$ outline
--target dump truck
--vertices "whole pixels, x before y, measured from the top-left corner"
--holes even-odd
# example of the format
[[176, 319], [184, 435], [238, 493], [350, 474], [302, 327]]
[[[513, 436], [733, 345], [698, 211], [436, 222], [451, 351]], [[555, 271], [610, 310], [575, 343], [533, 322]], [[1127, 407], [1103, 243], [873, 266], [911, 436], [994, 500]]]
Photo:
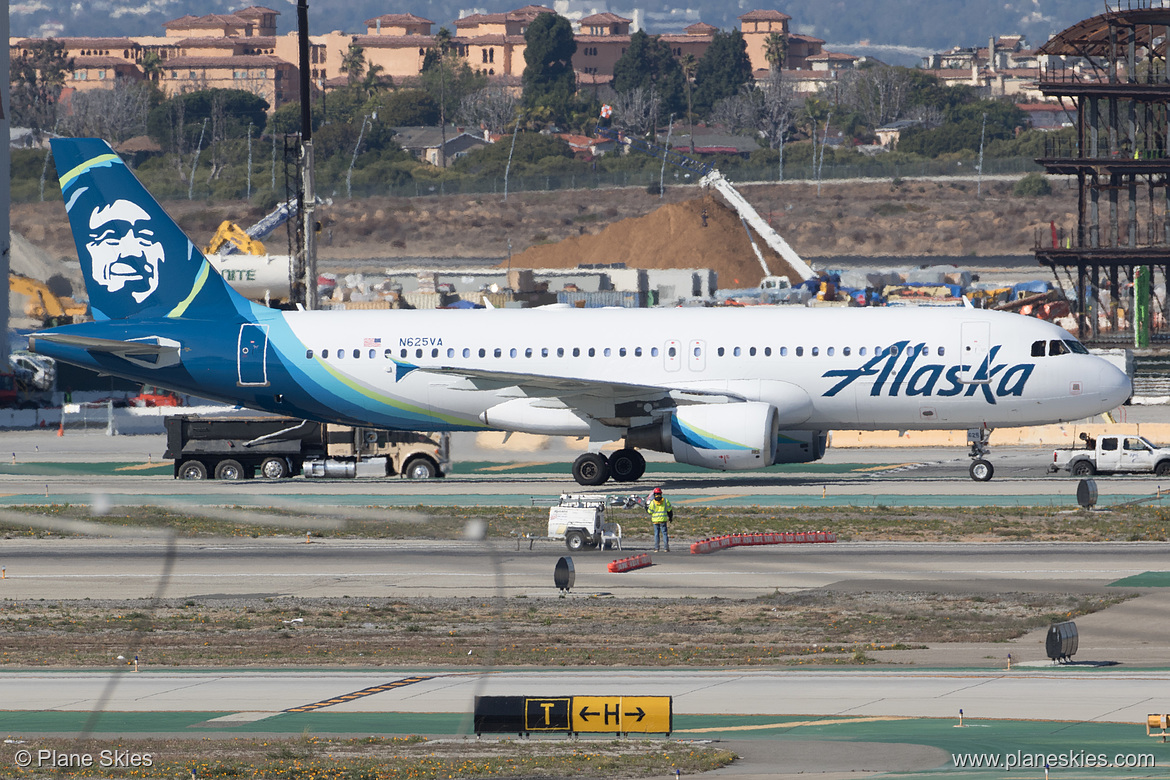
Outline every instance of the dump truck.
[[221, 416], [175, 415], [166, 418], [167, 448], [164, 457], [173, 461], [175, 478], [194, 480], [208, 479], [237, 480], [259, 476], [268, 479], [283, 479], [303, 473], [305, 477], [355, 478], [357, 463], [377, 458], [385, 458], [385, 475], [415, 479], [444, 477], [450, 466], [448, 436], [338, 425], [276, 416]]

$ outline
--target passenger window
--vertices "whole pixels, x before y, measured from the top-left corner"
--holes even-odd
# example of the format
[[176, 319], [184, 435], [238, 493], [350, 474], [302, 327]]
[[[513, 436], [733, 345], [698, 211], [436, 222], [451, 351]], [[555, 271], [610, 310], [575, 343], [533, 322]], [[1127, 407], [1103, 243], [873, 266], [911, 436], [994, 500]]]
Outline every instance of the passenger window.
[[312, 359], [313, 357], [313, 350], [310, 349], [306, 351], [306, 359]]
[[503, 353], [501, 348], [494, 348], [493, 353], [495, 358], [501, 358]]
[[405, 359], [408, 355], [408, 350], [404, 348], [400, 350], [400, 358], [401, 358]]
[[788, 348], [786, 347], [781, 347], [780, 350], [780, 355], [783, 356], [787, 356], [788, 352]]
[[626, 357], [627, 353], [627, 349], [624, 347], [620, 348], [619, 349], [619, 357]]
[[486, 357], [486, 351], [483, 347], [478, 350], [478, 355], [481, 359], [482, 358]]
[[1142, 440], [1128, 436], [1125, 440], [1124, 448], [1129, 451], [1143, 451], [1147, 449]]
[[701, 355], [701, 348], [697, 346], [693, 348], [693, 353], [694, 357], [700, 357]]
[[1042, 339], [1038, 341], [1034, 341], [1031, 346], [1031, 357], [1045, 357], [1045, 343]]
[[757, 351], [756, 347], [751, 347], [749, 350], [749, 355], [751, 356], [755, 356]]
[[421, 348], [417, 348], [419, 349], [416, 349], [416, 358], [422, 358], [423, 356], [423, 351]]
[[446, 354], [448, 358], [453, 358], [455, 355], [455, 350], [452, 348], [448, 348], [447, 352]]
[[342, 349], [338, 349], [336, 353], [336, 358], [340, 359], [344, 358], [346, 352]]
[[469, 358], [470, 356], [470, 349], [468, 348], [463, 348], [462, 353], [462, 357], [465, 358]]
[[557, 357], [560, 358], [564, 357], [564, 348], [557, 348]]
[[391, 359], [392, 355], [392, 350], [390, 349], [385, 349], [384, 352], [384, 358], [387, 359]]
[[764, 354], [766, 357], [770, 357], [772, 352], [771, 347], [765, 347], [764, 350]]
[[819, 348], [814, 346], [811, 350], [811, 356], [815, 356], [814, 357], [819, 355]]
[[657, 347], [652, 347], [651, 350], [651, 355], [652, 357], [656, 357], [659, 355], [659, 351]]
[[859, 348], [859, 356], [866, 356], [867, 352], [867, 348], [863, 346], [863, 347]]
[[1061, 340], [1053, 340], [1049, 342], [1049, 355], [1052, 356], [1064, 354], [1067, 354], [1069, 351], [1065, 343]]
[[525, 351], [525, 357], [527, 358], [531, 358], [533, 354], [533, 350], [530, 348], [526, 348]]
[[896, 346], [892, 346], [887, 350], [890, 355], [897, 357], [899, 353], [899, 348]]
[[737, 346], [737, 347], [734, 348], [733, 353], [735, 357], [737, 357], [741, 356], [741, 348]]
[[611, 355], [611, 349], [609, 348], [604, 348], [604, 349], [603, 353], [604, 357], [610, 357]]
[[432, 350], [431, 357], [433, 358], [437, 358], [439, 354], [439, 350], [437, 348], [433, 348]]
[[513, 358], [517, 357], [517, 349], [515, 348], [511, 348], [509, 352], [509, 357]]
[[826, 355], [829, 356], [833, 356], [834, 354], [834, 349], [833, 347], [829, 347], [826, 351]]
[[725, 353], [725, 349], [724, 347], [721, 347], [717, 348], [717, 356], [722, 357], [723, 357]]
[[372, 349], [370, 349], [368, 355], [369, 359], [374, 359], [376, 356], [376, 350]]
[[634, 356], [637, 357], [641, 357], [642, 355], [642, 348], [637, 346], [634, 350]]
[[359, 349], [354, 349], [353, 352], [353, 357], [356, 359], [360, 358], [361, 354]]
[[847, 346], [843, 348], [843, 356], [847, 356], [846, 357], [850, 356], [851, 352], [851, 347]]
[[676, 357], [677, 353], [676, 347], [672, 346], [669, 348], [668, 355], [670, 357]]
[[940, 345], [937, 349], [937, 355], [941, 357], [945, 355], [945, 348], [941, 346]]
[[795, 350], [795, 354], [798, 358], [799, 357], [803, 356], [804, 351], [802, 346], [798, 346]]
[[580, 355], [580, 348], [573, 348], [572, 352], [572, 356], [575, 357], [579, 357]]
[[329, 350], [327, 349], [323, 349], [321, 353], [322, 360], [323, 359], [327, 359], [329, 356]]
[[595, 357], [596, 353], [596, 352], [595, 348], [591, 347], [588, 350], [588, 357]]
[[548, 357], [549, 353], [549, 352], [548, 348], [541, 348], [541, 357], [544, 358]]

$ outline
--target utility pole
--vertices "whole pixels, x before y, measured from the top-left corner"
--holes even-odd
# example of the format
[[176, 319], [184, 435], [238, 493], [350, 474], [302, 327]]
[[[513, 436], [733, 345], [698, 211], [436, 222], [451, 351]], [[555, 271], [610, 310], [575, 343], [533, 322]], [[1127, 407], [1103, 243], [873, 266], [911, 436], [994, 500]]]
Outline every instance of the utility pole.
[[[0, 153], [0, 276], [5, 279], [9, 277], [11, 244], [10, 231], [10, 208], [11, 202], [10, 179], [10, 147], [5, 143]], [[4, 56], [0, 61], [0, 129], [2, 137], [9, 138], [10, 116], [10, 59]], [[0, 345], [0, 373], [7, 373], [9, 369], [9, 294], [0, 295], [0, 325], [3, 329]], [[3, 0], [3, 8], [0, 14], [0, 34], [3, 40], [10, 40], [9, 0]]]
[[303, 231], [303, 246], [299, 248], [303, 258], [303, 301], [299, 301], [309, 310], [318, 309], [316, 248], [314, 211], [315, 207], [315, 193], [310, 99], [310, 48], [307, 0], [297, 0], [301, 121], [301, 148], [302, 190], [299, 194], [299, 217], [302, 221]]

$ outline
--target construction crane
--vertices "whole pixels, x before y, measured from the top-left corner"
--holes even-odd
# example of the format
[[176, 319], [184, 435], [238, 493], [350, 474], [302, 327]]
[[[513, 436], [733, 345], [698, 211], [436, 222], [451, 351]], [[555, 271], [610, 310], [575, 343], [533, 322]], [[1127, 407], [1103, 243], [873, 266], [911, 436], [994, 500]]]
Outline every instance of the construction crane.
[[[624, 135], [614, 128], [597, 127], [597, 132], [600, 136], [634, 147], [685, 170], [702, 174], [699, 185], [711, 187], [718, 191], [746, 225], [750, 225], [769, 247], [776, 251], [803, 280], [817, 278], [817, 274], [773, 228], [718, 170], [708, 163], [699, 161], [675, 151], [632, 136]], [[752, 240], [753, 249], [766, 277], [772, 275], [762, 255]]]

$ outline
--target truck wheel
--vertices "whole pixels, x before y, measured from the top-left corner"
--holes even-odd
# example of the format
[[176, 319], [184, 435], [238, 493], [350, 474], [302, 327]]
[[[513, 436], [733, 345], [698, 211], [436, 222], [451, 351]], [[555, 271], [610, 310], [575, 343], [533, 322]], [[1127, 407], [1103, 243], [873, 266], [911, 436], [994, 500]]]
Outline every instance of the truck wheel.
[[284, 458], [276, 457], [269, 457], [262, 461], [260, 468], [260, 472], [263, 477], [267, 479], [277, 480], [286, 478], [290, 475], [290, 470], [287, 462]]
[[179, 479], [190, 480], [203, 480], [207, 479], [208, 474], [206, 466], [202, 462], [195, 460], [190, 460], [182, 463], [179, 468], [177, 475]]
[[215, 478], [222, 480], [240, 480], [244, 478], [244, 470], [241, 464], [237, 461], [233, 459], [226, 459], [219, 462], [215, 469]]
[[429, 459], [420, 456], [411, 459], [405, 465], [403, 469], [403, 475], [410, 479], [434, 479], [437, 475], [437, 468]]
[[578, 457], [573, 464], [572, 471], [574, 479], [583, 486], [596, 486], [604, 484], [610, 476], [609, 464], [605, 456], [598, 453], [585, 453]]
[[985, 482], [991, 480], [994, 473], [994, 467], [990, 462], [984, 459], [977, 459], [972, 462], [969, 471], [971, 478], [976, 481]]
[[1166, 476], [1170, 475], [1170, 461], [1162, 461], [1157, 463], [1154, 471], [1157, 476]]
[[614, 480], [620, 482], [632, 482], [637, 480], [644, 474], [646, 465], [644, 457], [636, 450], [631, 448], [624, 448], [613, 453], [609, 458], [609, 463], [611, 475]]
[[586, 541], [584, 533], [580, 531], [573, 530], [566, 533], [565, 538], [566, 547], [571, 551], [581, 551], [585, 546]]
[[1071, 474], [1080, 477], [1089, 477], [1096, 475], [1096, 469], [1093, 463], [1087, 460], [1079, 460], [1071, 467]]

